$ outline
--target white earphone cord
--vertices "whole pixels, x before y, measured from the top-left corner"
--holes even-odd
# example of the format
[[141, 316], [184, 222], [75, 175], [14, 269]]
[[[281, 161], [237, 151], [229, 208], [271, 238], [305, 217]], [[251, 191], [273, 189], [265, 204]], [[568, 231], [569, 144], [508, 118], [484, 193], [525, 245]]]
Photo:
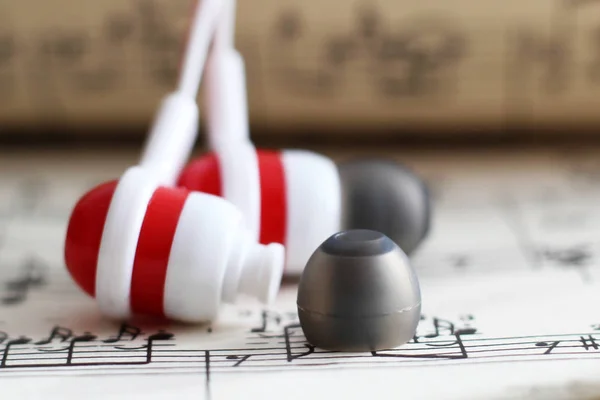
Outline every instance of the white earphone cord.
[[[226, 148], [237, 142], [247, 141], [249, 136], [244, 64], [242, 58], [233, 46], [235, 27], [235, 0], [200, 0], [196, 6], [183, 59], [179, 82], [176, 90], [165, 98], [156, 116], [143, 151], [139, 165], [153, 172], [159, 181], [167, 185], [173, 185], [190, 155], [197, 137], [199, 121], [199, 113], [196, 100], [206, 65], [207, 79], [204, 92], [207, 97], [208, 114], [207, 118], [209, 146], [212, 150]], [[207, 63], [209, 48], [211, 51], [211, 61]]]
[[233, 48], [235, 25], [235, 5], [233, 0], [198, 0], [196, 7], [195, 14], [192, 21], [181, 70], [178, 86], [178, 91], [193, 98], [197, 97], [208, 55], [209, 47], [213, 42], [213, 56], [219, 56], [218, 52]]

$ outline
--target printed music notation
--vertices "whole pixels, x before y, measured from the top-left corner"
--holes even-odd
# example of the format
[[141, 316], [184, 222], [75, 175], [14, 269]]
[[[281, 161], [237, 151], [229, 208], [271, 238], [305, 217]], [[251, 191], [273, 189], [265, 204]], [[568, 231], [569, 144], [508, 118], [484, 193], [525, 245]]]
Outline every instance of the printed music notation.
[[[473, 365], [490, 375], [513, 376], [534, 364], [557, 369], [568, 363], [570, 372], [588, 367], [595, 372], [600, 361], [600, 323], [596, 312], [600, 299], [598, 284], [600, 213], [596, 210], [600, 195], [593, 181], [580, 179], [578, 192], [570, 186], [577, 177], [597, 177], [597, 164], [583, 164], [584, 156], [577, 154], [567, 161], [555, 156], [543, 157], [547, 174], [514, 160], [515, 177], [496, 186], [488, 185], [488, 177], [498, 173], [494, 166], [445, 168], [436, 210], [435, 228], [421, 254], [412, 259], [423, 288], [423, 316], [414, 339], [399, 348], [371, 353], [339, 353], [316, 348], [306, 341], [297, 319], [293, 283], [285, 286], [273, 307], [266, 311], [245, 302], [227, 309], [220, 321], [194, 327], [134, 320], [122, 326], [103, 317], [92, 300], [79, 291], [67, 274], [60, 253], [68, 211], [56, 205], [72, 204], [94, 171], [81, 160], [81, 180], [65, 182], [61, 168], [48, 161], [44, 166], [47, 178], [4, 185], [0, 214], [5, 221], [0, 242], [0, 377], [3, 393], [19, 393], [23, 375], [35, 383], [83, 374], [97, 386], [109, 381], [121, 381], [112, 392], [123, 391], [125, 386], [140, 387], [142, 392], [152, 392], [144, 383], [162, 380], [191, 381], [192, 392], [204, 385], [221, 399], [224, 384], [231, 387], [232, 398], [241, 398], [250, 385], [286, 388], [291, 380], [314, 379], [330, 374], [348, 382], [357, 381], [355, 389], [371, 385], [357, 378], [366, 374], [393, 376], [398, 373], [420, 378], [414, 385], [420, 393], [432, 390], [421, 383], [434, 381], [449, 370], [469, 370]], [[35, 164], [22, 167], [25, 175], [38, 176]], [[54, 389], [63, 398], [75, 398], [66, 387]], [[542, 198], [549, 188], [568, 195]], [[338, 382], [334, 378], [324, 389], [339, 392]], [[88, 390], [80, 380], [75, 384], [79, 393]], [[460, 382], [467, 393], [474, 382]], [[588, 271], [590, 279], [580, 279], [581, 272]], [[504, 199], [511, 196], [511, 207], [505, 207]], [[560, 378], [541, 377], [554, 384]]]
[[[395, 349], [365, 353], [340, 353], [319, 349], [307, 343], [293, 313], [280, 314], [268, 311], [262, 311], [262, 323], [248, 330], [236, 346], [207, 347], [202, 345], [202, 340], [179, 342], [177, 335], [162, 329], [146, 333], [140, 327], [124, 324], [115, 334], [104, 337], [88, 332], [77, 334], [67, 327], [56, 326], [44, 337], [36, 339], [24, 336], [12, 336], [0, 331], [0, 375], [14, 371], [37, 373], [59, 369], [68, 370], [72, 368], [113, 371], [117, 373], [123, 369], [140, 368], [150, 371], [167, 371], [202, 370], [208, 377], [209, 373], [246, 370], [293, 368], [389, 366], [461, 362], [491, 362], [524, 359], [531, 360], [552, 357], [563, 359], [578, 357], [600, 358], [600, 325], [592, 326], [589, 332], [505, 337], [481, 335], [472, 323], [474, 316], [468, 315], [458, 324], [443, 319], [423, 317], [416, 336], [408, 343]], [[208, 340], [218, 333], [209, 328], [197, 337]]]
[[[247, 69], [250, 75], [262, 64], [275, 78], [268, 82], [291, 94], [313, 99], [331, 96], [360, 77], [381, 99], [432, 98], [453, 95], [459, 82], [457, 72], [479, 57], [474, 53], [480, 52], [478, 25], [469, 27], [442, 9], [431, 8], [399, 20], [389, 20], [387, 9], [358, 1], [358, 6], [354, 6], [349, 29], [331, 30], [308, 20], [310, 5], [281, 6], [270, 19], [268, 36], [252, 39], [249, 28], [240, 35], [239, 46], [253, 68]], [[62, 94], [95, 96], [99, 93], [119, 94], [128, 71], [141, 72], [146, 86], [162, 90], [171, 88], [176, 78], [189, 9], [190, 0], [169, 1], [142, 0], [124, 10], [98, 9], [103, 16], [100, 31], [92, 34], [85, 28], [70, 26], [48, 26], [32, 32], [32, 39], [19, 36], [7, 25], [0, 32], [0, 98], [14, 96], [22, 89], [15, 86], [28, 84], [16, 79], [21, 71], [17, 66], [24, 61], [23, 54], [27, 54], [32, 65], [27, 69], [38, 91], [58, 91]], [[551, 30], [548, 34], [539, 26], [529, 26], [526, 21], [504, 21], [498, 25], [497, 42], [504, 42], [509, 51], [497, 46], [494, 50], [505, 55], [497, 61], [506, 66], [506, 77], [494, 76], [489, 79], [506, 81], [509, 100], [518, 101], [533, 87], [539, 86], [546, 95], [563, 95], [583, 83], [591, 89], [597, 89], [600, 82], [600, 62], [598, 22], [588, 22], [586, 16], [597, 12], [599, 0], [585, 1], [553, 1], [544, 7], [542, 14], [550, 8]], [[254, 40], [266, 43], [268, 56], [259, 62]], [[126, 54], [139, 51], [142, 64], [131, 67]], [[316, 55], [304, 53], [308, 48], [317, 48]], [[368, 68], [359, 67], [361, 60], [367, 62]], [[579, 47], [584, 48], [583, 56], [576, 54]], [[485, 67], [481, 64], [479, 73], [486, 75]], [[51, 101], [60, 101], [61, 96], [53, 96]], [[11, 10], [2, 10], [9, 16]]]
[[25, 259], [22, 265], [19, 266], [20, 274], [18, 277], [9, 280], [4, 283], [4, 293], [0, 292], [0, 305], [5, 306], [10, 306], [20, 304], [25, 301], [30, 290], [42, 287], [47, 284], [47, 267], [41, 262], [35, 259], [31, 258], [29, 259]]

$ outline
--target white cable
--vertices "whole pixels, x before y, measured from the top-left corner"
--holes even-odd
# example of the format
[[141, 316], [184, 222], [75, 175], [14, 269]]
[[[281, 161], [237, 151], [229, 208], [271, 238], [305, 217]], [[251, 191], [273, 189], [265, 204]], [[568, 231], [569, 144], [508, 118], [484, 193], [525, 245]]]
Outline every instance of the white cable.
[[219, 20], [213, 43], [214, 48], [213, 53], [214, 54], [220, 50], [229, 49], [234, 49], [235, 33], [236, 5], [236, 0], [222, 0], [222, 3]]
[[224, 150], [228, 151], [240, 142], [249, 143], [249, 125], [244, 60], [234, 46], [235, 34], [236, 0], [223, 0], [222, 12], [213, 44], [213, 48], [207, 64], [205, 89], [203, 94], [207, 105], [207, 125], [208, 145], [210, 149], [219, 153]]
[[178, 86], [178, 91], [195, 99], [197, 96], [209, 48], [220, 17], [222, 17], [223, 8], [227, 5], [228, 1], [220, 0], [199, 0], [192, 22], [184, 55]]
[[197, 137], [199, 116], [196, 100], [212, 41], [211, 66], [207, 70], [208, 122], [209, 142], [214, 149], [213, 144], [223, 138], [223, 142], [228, 142], [230, 137], [235, 139], [248, 137], [248, 122], [243, 61], [233, 46], [235, 27], [235, 0], [199, 0], [194, 14], [184, 55], [180, 77], [176, 91], [165, 98], [152, 126], [139, 165], [150, 170], [162, 184], [173, 185], [190, 155]]

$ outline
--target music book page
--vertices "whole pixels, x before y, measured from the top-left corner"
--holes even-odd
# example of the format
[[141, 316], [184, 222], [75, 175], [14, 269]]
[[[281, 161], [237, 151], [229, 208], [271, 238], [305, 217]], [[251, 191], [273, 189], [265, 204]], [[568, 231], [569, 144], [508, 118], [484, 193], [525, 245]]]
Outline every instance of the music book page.
[[260, 398], [265, 399], [352, 398], [466, 399], [590, 399], [600, 397], [600, 196], [598, 152], [577, 150], [563, 151], [542, 150], [517, 152], [427, 153], [421, 156], [394, 154], [430, 181], [435, 203], [431, 235], [411, 259], [421, 282], [423, 304], [421, 321], [414, 339], [398, 348], [368, 353], [337, 353], [316, 348], [305, 340], [297, 318], [295, 302], [297, 280], [287, 278], [276, 302], [267, 308], [246, 298], [233, 305], [223, 306], [218, 320], [200, 325], [186, 325], [141, 318], [121, 322], [103, 318], [93, 300], [76, 287], [66, 271], [61, 253], [69, 212], [77, 198], [93, 184], [116, 177], [136, 159], [133, 154], [5, 154], [0, 162], [4, 172], [0, 180], [0, 398], [91, 399], [199, 399]]

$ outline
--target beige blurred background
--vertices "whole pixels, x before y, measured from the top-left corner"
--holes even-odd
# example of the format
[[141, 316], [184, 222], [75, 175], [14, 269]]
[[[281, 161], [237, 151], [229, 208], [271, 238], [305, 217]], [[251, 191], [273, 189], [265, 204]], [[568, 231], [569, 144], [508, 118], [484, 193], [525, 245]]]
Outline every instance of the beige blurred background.
[[[386, 143], [407, 140], [479, 140], [504, 138], [569, 139], [598, 136], [600, 124], [600, 0], [455, 0], [433, 1], [397, 0], [239, 0], [237, 16], [237, 46], [246, 61], [251, 128], [254, 140], [281, 145], [303, 141], [342, 143], [348, 140], [382, 140]], [[193, 0], [0, 0], [0, 140], [125, 140], [141, 141], [162, 96], [173, 88]]]

